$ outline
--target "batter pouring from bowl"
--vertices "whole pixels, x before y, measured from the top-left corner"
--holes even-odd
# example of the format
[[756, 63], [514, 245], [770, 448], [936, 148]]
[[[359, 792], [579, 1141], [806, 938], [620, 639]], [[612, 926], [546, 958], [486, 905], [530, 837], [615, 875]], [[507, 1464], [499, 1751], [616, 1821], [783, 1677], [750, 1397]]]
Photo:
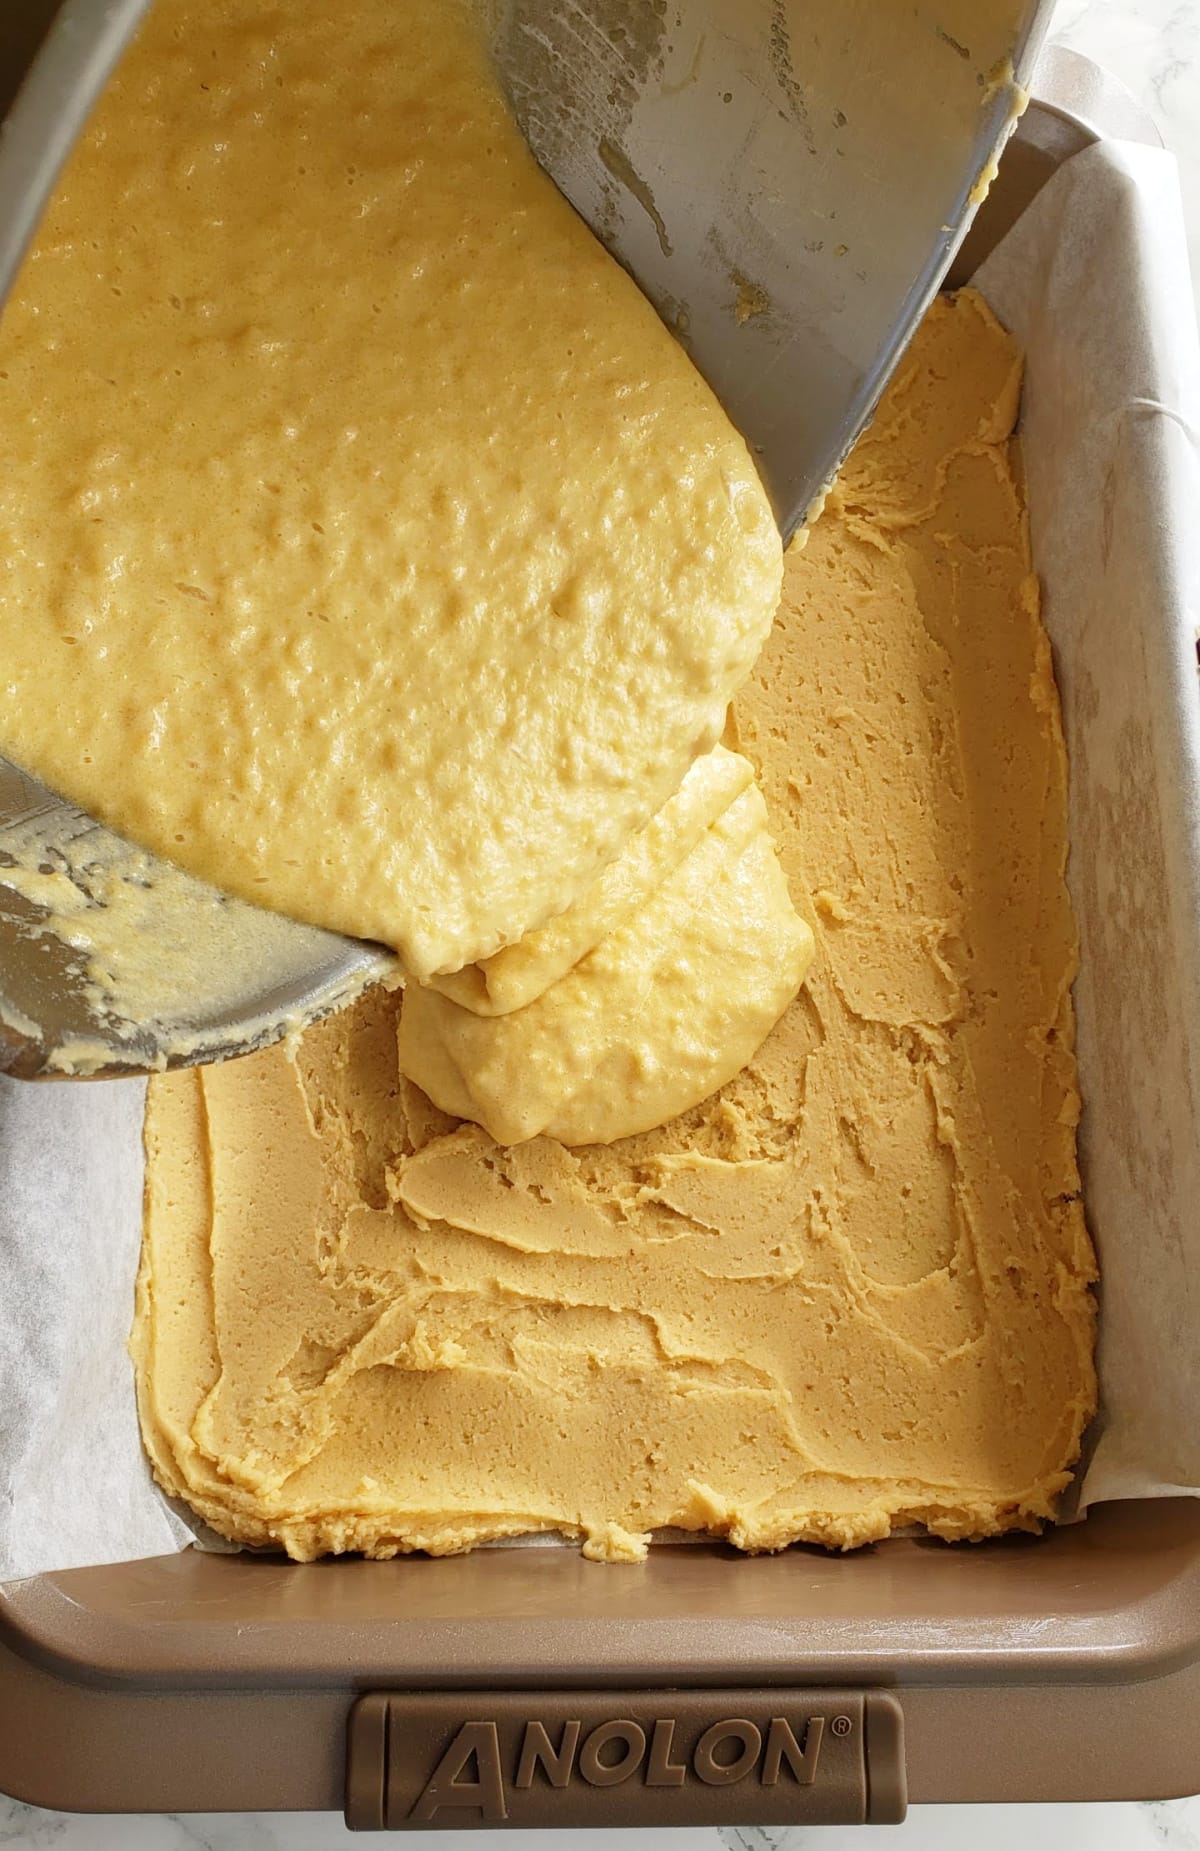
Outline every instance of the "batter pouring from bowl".
[[305, 920], [394, 946], [413, 975], [453, 970], [511, 943], [567, 906], [675, 790], [694, 756], [712, 745], [768, 630], [778, 597], [782, 554], [770, 507], [744, 443], [650, 306], [537, 167], [509, 114], [462, 0], [282, 10], [222, 0], [158, 0], [74, 154], [0, 325], [0, 411], [8, 461], [0, 491], [0, 643], [6, 690], [0, 748], [120, 832], [230, 892]]

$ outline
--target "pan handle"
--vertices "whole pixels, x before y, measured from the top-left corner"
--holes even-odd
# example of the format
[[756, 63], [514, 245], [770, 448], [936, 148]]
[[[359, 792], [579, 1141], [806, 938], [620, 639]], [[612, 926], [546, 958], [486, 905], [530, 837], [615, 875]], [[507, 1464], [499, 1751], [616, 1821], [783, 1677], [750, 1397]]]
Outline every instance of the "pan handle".
[[356, 1700], [348, 1721], [345, 1818], [353, 1830], [496, 1827], [545, 1828], [718, 1825], [894, 1823], [905, 1817], [907, 1798], [902, 1710], [895, 1694], [882, 1690], [760, 1687], [755, 1689], [580, 1691], [373, 1691]]

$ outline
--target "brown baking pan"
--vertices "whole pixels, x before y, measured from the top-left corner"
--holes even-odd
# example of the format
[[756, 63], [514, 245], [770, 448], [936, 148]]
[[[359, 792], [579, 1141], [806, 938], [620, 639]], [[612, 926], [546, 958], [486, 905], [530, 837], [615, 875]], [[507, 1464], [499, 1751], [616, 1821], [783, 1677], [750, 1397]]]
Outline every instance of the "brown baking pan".
[[972, 1547], [901, 1538], [841, 1558], [799, 1546], [775, 1557], [743, 1558], [719, 1545], [660, 1546], [642, 1567], [600, 1567], [568, 1548], [492, 1548], [461, 1559], [338, 1560], [301, 1567], [266, 1557], [185, 1554], [10, 1583], [0, 1596], [0, 1789], [42, 1805], [94, 1811], [348, 1809], [352, 1824], [542, 1826], [896, 1819], [912, 1801], [1107, 1799], [1174, 1796], [1200, 1788], [1200, 1503], [1179, 1499], [1099, 1506], [1081, 1525]]
[[[903, 1537], [842, 1558], [804, 1547], [749, 1560], [718, 1544], [661, 1545], [643, 1566], [597, 1567], [568, 1547], [489, 1548], [463, 1558], [289, 1564], [279, 1558], [195, 1553], [34, 1578], [0, 1588], [0, 1789], [41, 1805], [84, 1810], [343, 1809], [355, 1827], [537, 1826], [898, 1820], [907, 1801], [1033, 1801], [1169, 1797], [1200, 1789], [1200, 1502], [1180, 1499], [1099, 1506], [1082, 1524], [971, 1547]], [[1096, 137], [1076, 113], [1039, 95], [1027, 113], [951, 278], [963, 281], [1060, 164]], [[1068, 80], [1092, 120], [1113, 121], [1092, 67], [1058, 61], [1048, 73], [1057, 93]]]

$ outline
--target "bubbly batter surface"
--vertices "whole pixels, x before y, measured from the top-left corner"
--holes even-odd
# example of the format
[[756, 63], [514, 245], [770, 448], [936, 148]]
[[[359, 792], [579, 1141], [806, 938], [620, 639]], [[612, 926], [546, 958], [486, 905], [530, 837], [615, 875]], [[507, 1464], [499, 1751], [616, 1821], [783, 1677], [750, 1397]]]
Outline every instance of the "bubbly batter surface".
[[914, 1520], [951, 1539], [1035, 1526], [1054, 1512], [1094, 1402], [1092, 1260], [1079, 1194], [1071, 997], [1077, 946], [1065, 886], [1065, 761], [1048, 644], [1039, 619], [1013, 444], [1020, 357], [976, 296], [937, 303], [802, 552], [789, 555], [780, 620], [737, 703], [727, 739], [756, 764], [793, 898], [809, 910], [818, 950], [808, 984], [745, 1070], [715, 1097], [657, 1132], [571, 1151], [546, 1136], [507, 1149], [439, 1112], [396, 1067], [396, 998], [375, 995], [307, 1035], [294, 1062], [282, 1050], [150, 1082], [147, 1221], [134, 1343], [144, 1435], [159, 1478], [228, 1535], [306, 1556], [337, 1549], [451, 1551], [522, 1531], [564, 1531], [600, 1558], [635, 1558], [659, 1525], [709, 1529], [750, 1550], [806, 1539], [852, 1547]]
[[72, 162], [0, 325], [1, 750], [119, 831], [225, 890], [315, 923], [387, 942], [422, 976], [485, 957], [563, 909], [677, 787], [691, 759], [719, 736], [727, 701], [757, 656], [778, 599], [781, 546], [747, 448], [653, 310], [539, 170], [499, 95], [463, 0], [304, 0], [157, 0]]
[[[719, 745], [693, 765], [678, 794], [604, 873], [579, 905], [493, 959], [428, 987], [408, 986], [398, 1036], [399, 1070], [446, 1112], [480, 1124], [500, 1143], [513, 1144], [543, 1133], [569, 1145], [608, 1143], [658, 1127], [712, 1094], [747, 1063], [795, 996], [814, 955], [813, 934], [794, 908], [770, 835], [766, 807], [749, 761]], [[497, 1001], [537, 982], [537, 992], [516, 1009], [497, 1010]], [[471, 977], [459, 1000], [443, 991]], [[570, 951], [575, 954], [565, 972], [555, 970]]]

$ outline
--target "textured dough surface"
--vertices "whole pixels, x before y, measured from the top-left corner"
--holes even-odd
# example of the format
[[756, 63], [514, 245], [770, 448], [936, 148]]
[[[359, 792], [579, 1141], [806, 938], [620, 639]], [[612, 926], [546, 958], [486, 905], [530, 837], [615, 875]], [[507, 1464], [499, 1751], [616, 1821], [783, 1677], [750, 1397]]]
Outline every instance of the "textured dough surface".
[[680, 862], [573, 968], [522, 1009], [501, 1016], [477, 1014], [430, 988], [411, 986], [405, 994], [398, 1039], [400, 1071], [447, 1113], [478, 1123], [504, 1145], [544, 1134], [571, 1146], [611, 1142], [659, 1127], [714, 1093], [745, 1066], [795, 996], [813, 957], [813, 932], [795, 911], [771, 840], [763, 795], [749, 784], [716, 816]]
[[1049, 649], [1039, 618], [1013, 444], [1020, 357], [976, 296], [936, 304], [787, 579], [780, 619], [736, 706], [730, 740], [756, 763], [791, 892], [810, 912], [819, 947], [807, 986], [743, 1073], [682, 1119], [628, 1142], [569, 1151], [546, 1137], [507, 1150], [440, 1113], [396, 1070], [395, 999], [373, 997], [307, 1035], [294, 1064], [283, 1051], [150, 1082], [148, 1208], [135, 1343], [144, 1434], [159, 1477], [227, 1535], [308, 1555], [344, 1548], [451, 1551], [522, 1531], [562, 1531], [608, 1559], [635, 1556], [658, 1525], [710, 1529], [751, 1550], [800, 1539], [853, 1547], [913, 1521], [951, 1539], [1035, 1526], [1052, 1514], [1094, 1404], [1092, 1260], [1078, 1187], [1071, 984], [1077, 946], [1065, 885], [1065, 760]]
[[388, 943], [421, 976], [487, 956], [566, 907], [678, 786], [692, 757], [719, 736], [727, 701], [755, 659], [779, 599], [780, 538], [746, 446], [646, 300], [536, 166], [499, 96], [462, 0], [305, 0], [158, 0], [75, 154], [0, 324], [0, 656], [4, 697], [0, 750], [119, 831], [227, 891], [315, 923]]
[[542, 927], [483, 961], [430, 979], [428, 986], [479, 1015], [504, 1015], [535, 1001], [643, 904], [671, 876], [707, 830], [754, 777], [751, 763], [719, 744], [693, 762], [680, 787], [657, 814], [626, 843], [619, 856], [607, 866], [576, 903]]

